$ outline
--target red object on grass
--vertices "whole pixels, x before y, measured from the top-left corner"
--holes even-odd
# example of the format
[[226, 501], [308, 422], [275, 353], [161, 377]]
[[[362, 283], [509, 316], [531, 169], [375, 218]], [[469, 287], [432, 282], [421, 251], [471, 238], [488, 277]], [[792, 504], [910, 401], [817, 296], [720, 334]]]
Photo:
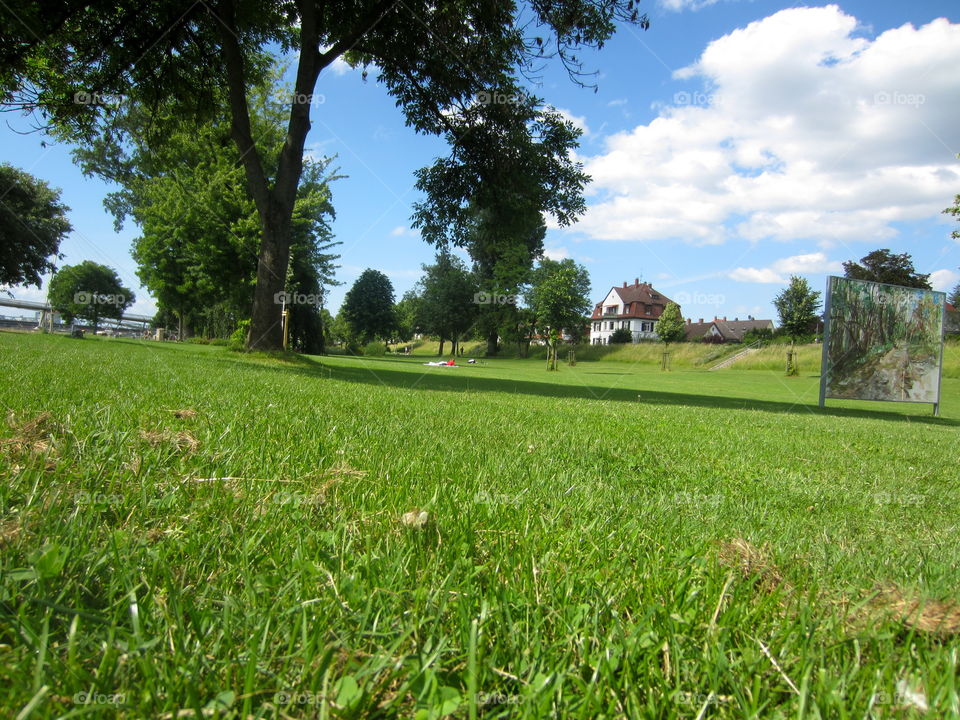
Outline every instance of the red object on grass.
[[455, 361], [452, 359], [445, 363], [449, 366], [453, 366], [455, 365]]

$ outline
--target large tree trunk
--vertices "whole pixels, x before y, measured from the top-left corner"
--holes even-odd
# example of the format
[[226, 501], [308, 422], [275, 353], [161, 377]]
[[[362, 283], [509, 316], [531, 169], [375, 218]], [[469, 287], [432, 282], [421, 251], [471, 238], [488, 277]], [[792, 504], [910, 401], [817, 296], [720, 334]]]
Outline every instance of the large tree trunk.
[[445, 340], [443, 336], [441, 336], [440, 335], [438, 356], [442, 357], [443, 355], [443, 351]]
[[247, 340], [248, 349], [281, 350], [283, 341], [279, 310], [274, 295], [284, 290], [290, 247], [290, 225], [302, 171], [305, 138], [310, 128], [310, 107], [319, 73], [353, 46], [397, 4], [398, 0], [382, 0], [357, 19], [356, 26], [325, 52], [321, 53], [317, 9], [313, 2], [302, 1], [297, 4], [301, 15], [299, 58], [285, 141], [281, 151], [272, 186], [253, 137], [248, 106], [244, 55], [236, 33], [235, 8], [231, 0], [215, 5], [226, 72], [232, 124], [231, 133], [242, 159], [248, 187], [257, 207], [262, 233], [250, 329]]
[[498, 352], [499, 348], [498, 343], [499, 336], [498, 329], [495, 327], [488, 332], [487, 339], [486, 356], [495, 356]]

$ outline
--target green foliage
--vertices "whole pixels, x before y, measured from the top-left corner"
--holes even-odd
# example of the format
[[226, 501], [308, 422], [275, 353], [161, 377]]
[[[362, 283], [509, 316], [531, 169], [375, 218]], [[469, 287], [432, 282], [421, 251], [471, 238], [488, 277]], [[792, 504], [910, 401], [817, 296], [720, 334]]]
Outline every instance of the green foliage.
[[931, 289], [929, 281], [929, 274], [916, 273], [910, 253], [895, 254], [887, 249], [880, 249], [872, 252], [861, 259], [860, 263], [849, 261], [843, 263], [845, 276], [849, 278], [916, 288]]
[[655, 324], [654, 331], [662, 342], [666, 344], [683, 341], [685, 337], [685, 322], [681, 314], [679, 306], [675, 303], [671, 302], [666, 305], [662, 314]]
[[343, 317], [350, 329], [351, 334], [365, 344], [375, 339], [389, 339], [396, 326], [396, 319], [394, 313], [394, 296], [392, 284], [387, 276], [376, 270], [366, 269], [346, 294], [341, 310]]
[[743, 344], [747, 345], [752, 344], [757, 342], [766, 343], [773, 341], [774, 337], [774, 330], [770, 328], [758, 328], [747, 331], [744, 335], [743, 340]]
[[[544, 155], [527, 153], [535, 137], [546, 147], [564, 131], [542, 111], [535, 116], [520, 108], [540, 105], [520, 89], [518, 79], [539, 71], [545, 59], [556, 56], [575, 79], [582, 75], [578, 49], [600, 49], [622, 23], [649, 27], [633, 0], [568, 0], [543, 4], [471, 0], [441, 8], [426, 0], [412, 0], [399, 11], [393, 2], [363, 0], [350, 4], [232, 2], [189, 6], [164, 0], [117, 7], [100, 1], [63, 5], [54, 11], [40, 13], [27, 0], [11, 0], [5, 11], [17, 20], [5, 39], [0, 76], [2, 99], [24, 109], [41, 108], [66, 137], [85, 145], [100, 139], [116, 150], [127, 140], [125, 127], [114, 123], [119, 106], [142, 103], [156, 120], [150, 132], [162, 140], [168, 118], [207, 121], [226, 105], [250, 197], [254, 199], [262, 228], [259, 250], [261, 264], [254, 293], [251, 342], [265, 350], [279, 350], [282, 337], [275, 318], [272, 298], [283, 289], [290, 251], [290, 228], [310, 121], [310, 102], [322, 71], [343, 55], [354, 64], [373, 68], [416, 132], [447, 137], [453, 150], [448, 164], [469, 169], [450, 178], [461, 187], [425, 183], [445, 197], [476, 198], [479, 194], [462, 186], [477, 182], [503, 192], [496, 175], [524, 170], [528, 159], [537, 163], [527, 173], [527, 179], [561, 186], [561, 178], [541, 171], [558, 166], [536, 162]], [[295, 89], [284, 103], [286, 138], [276, 159], [260, 148], [250, 112], [250, 88], [257, 87], [268, 73], [267, 53], [277, 48], [297, 58]], [[582, 199], [566, 198], [553, 212], [563, 225], [582, 209]], [[575, 195], [585, 179], [571, 163]], [[531, 207], [544, 208], [541, 196], [529, 194]], [[467, 65], [451, 61], [451, 47]]]
[[478, 289], [475, 278], [460, 259], [448, 252], [442, 251], [437, 255], [435, 264], [423, 267], [425, 275], [418, 284], [418, 294], [416, 324], [423, 332], [437, 336], [442, 340], [448, 339], [453, 342], [453, 353], [461, 336], [471, 328], [478, 314]]
[[387, 347], [384, 342], [375, 340], [368, 343], [363, 347], [362, 353], [364, 356], [375, 357], [382, 356], [387, 353]]
[[820, 309], [822, 304], [820, 300], [821, 292], [812, 290], [806, 279], [796, 276], [791, 276], [788, 287], [782, 291], [774, 298], [773, 304], [777, 311], [781, 328], [786, 335], [794, 340], [810, 332], [811, 326], [816, 323]]
[[396, 304], [394, 309], [397, 325], [397, 339], [403, 343], [409, 343], [420, 330], [418, 319], [420, 312], [420, 298], [416, 290], [408, 290]]
[[241, 350], [246, 346], [247, 340], [247, 336], [250, 330], [250, 323], [249, 319], [244, 319], [239, 322], [236, 329], [231, 335], [229, 339], [229, 347], [234, 350]]
[[609, 344], [621, 344], [632, 343], [633, 339], [631, 331], [626, 328], [618, 328], [609, 336]]
[[0, 206], [0, 285], [34, 285], [40, 288], [42, 275], [55, 270], [54, 260], [60, 257], [59, 250], [60, 242], [73, 230], [65, 214], [70, 210], [60, 202], [60, 191], [52, 189], [43, 181], [5, 162], [0, 167], [0, 187], [3, 191]]
[[551, 369], [556, 369], [556, 348], [564, 328], [582, 325], [591, 305], [589, 297], [590, 285], [589, 275], [586, 269], [569, 258], [559, 261], [543, 258], [534, 272], [526, 298], [533, 315], [536, 331], [546, 338], [548, 347], [553, 351], [550, 359]]
[[123, 286], [115, 271], [108, 267], [91, 261], [84, 261], [78, 265], [62, 267], [50, 280], [48, 297], [52, 308], [60, 313], [65, 322], [71, 323], [76, 319], [84, 320], [96, 330], [102, 318], [120, 319], [125, 309], [134, 303], [136, 298], [132, 291]]
[[[953, 206], [943, 210], [944, 215], [945, 214], [953, 215], [956, 220], [960, 221], [960, 193], [955, 198]], [[960, 230], [954, 230], [951, 234], [952, 239], [960, 240]]]
[[950, 292], [947, 297], [947, 302], [954, 306], [956, 308], [960, 309], [960, 283], [958, 283]]

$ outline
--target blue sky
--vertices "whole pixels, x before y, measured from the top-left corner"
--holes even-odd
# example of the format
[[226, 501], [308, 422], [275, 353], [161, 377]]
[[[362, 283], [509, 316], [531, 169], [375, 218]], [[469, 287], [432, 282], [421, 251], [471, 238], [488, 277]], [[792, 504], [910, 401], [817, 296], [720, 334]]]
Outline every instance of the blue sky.
[[[586, 130], [577, 154], [595, 180], [588, 189], [588, 212], [575, 227], [549, 230], [546, 243], [550, 257], [571, 257], [588, 267], [596, 302], [614, 285], [640, 277], [681, 303], [685, 317], [776, 317], [770, 302], [791, 273], [803, 275], [819, 290], [844, 260], [858, 259], [878, 246], [912, 254], [919, 271], [932, 273], [937, 289], [948, 289], [960, 281], [960, 244], [949, 237], [957, 222], [940, 213], [960, 190], [960, 76], [960, 9], [954, 1], [867, 1], [805, 7], [774, 0], [653, 0], [644, 6], [653, 24], [648, 32], [625, 26], [600, 53], [584, 53], [586, 69], [596, 71], [597, 92], [576, 86], [557, 65], [548, 67], [536, 92]], [[412, 204], [417, 200], [413, 172], [446, 152], [441, 140], [415, 135], [377, 82], [338, 64], [320, 77], [307, 145], [313, 155], [335, 155], [344, 178], [333, 185], [342, 287], [332, 289], [331, 306], [336, 311], [347, 288], [366, 266], [384, 271], [392, 280], [398, 297], [415, 283], [434, 252], [408, 227]], [[51, 144], [40, 134], [17, 134], [29, 128], [29, 121], [6, 114], [0, 132], [0, 157], [62, 189], [75, 230], [61, 248], [69, 265], [88, 258], [114, 267], [128, 286], [139, 289], [135, 312], [152, 313], [155, 306], [139, 283], [129, 249], [138, 228], [128, 225], [118, 235], [101, 203], [110, 186], [83, 176], [70, 160], [69, 147]], [[41, 299], [45, 288], [13, 289], [18, 297]]]

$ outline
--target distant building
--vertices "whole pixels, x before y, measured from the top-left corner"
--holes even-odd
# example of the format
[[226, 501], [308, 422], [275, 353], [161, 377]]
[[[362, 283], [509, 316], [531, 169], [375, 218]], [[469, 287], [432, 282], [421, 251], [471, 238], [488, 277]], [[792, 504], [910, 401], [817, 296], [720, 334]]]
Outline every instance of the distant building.
[[590, 319], [590, 343], [596, 345], [609, 343], [609, 338], [617, 329], [626, 328], [631, 332], [633, 342], [659, 339], [654, 330], [655, 324], [671, 300], [657, 291], [648, 283], [643, 283], [637, 278], [632, 286], [624, 282], [622, 287], [612, 287], [602, 302], [596, 305]]
[[701, 318], [695, 324], [691, 319], [687, 319], [686, 330], [686, 339], [696, 341], [708, 336], [709, 341], [721, 343], [728, 342], [742, 342], [745, 335], [752, 330], [768, 329], [772, 331], [774, 327], [772, 320], [758, 320], [749, 315], [745, 321], [735, 317], [731, 322], [726, 317], [720, 318], [716, 317], [711, 321], [705, 322]]
[[944, 333], [952, 335], [960, 334], [960, 311], [953, 305], [949, 303], [945, 303], [944, 324]]

